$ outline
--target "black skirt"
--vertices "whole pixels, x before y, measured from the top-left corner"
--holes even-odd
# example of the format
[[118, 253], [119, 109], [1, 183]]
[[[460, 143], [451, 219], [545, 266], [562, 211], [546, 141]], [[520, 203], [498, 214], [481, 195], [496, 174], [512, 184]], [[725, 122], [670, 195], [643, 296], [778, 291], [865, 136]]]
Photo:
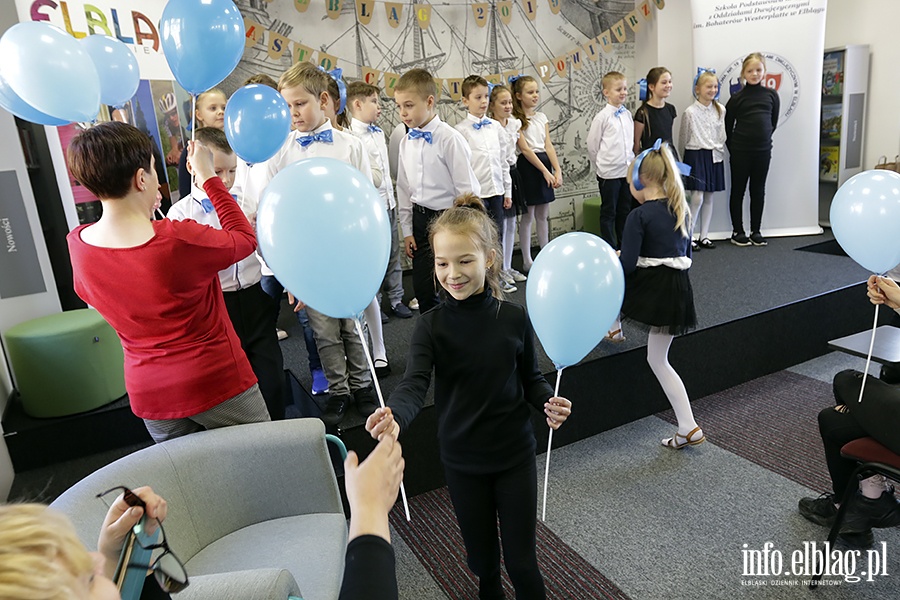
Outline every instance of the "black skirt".
[[527, 207], [524, 202], [521, 189], [522, 185], [520, 176], [516, 165], [512, 165], [509, 169], [512, 182], [512, 204], [510, 208], [504, 210], [504, 217], [514, 217], [522, 214], [527, 211]]
[[[531, 164], [524, 155], [519, 155], [517, 162], [517, 167], [521, 180], [520, 190], [526, 206], [531, 206], [549, 203], [555, 200], [554, 189], [547, 184], [541, 171]], [[548, 171], [552, 172], [552, 168], [546, 152], [537, 152], [536, 155]]]
[[679, 270], [664, 266], [638, 268], [626, 277], [625, 293], [622, 308], [623, 317], [644, 329], [657, 328], [672, 335], [679, 335], [685, 333], [696, 326], [696, 315], [692, 289], [688, 270]]
[[686, 150], [683, 162], [691, 167], [691, 174], [684, 178], [684, 186], [686, 190], [694, 190], [710, 192], [716, 192], [725, 190], [724, 162], [713, 163], [712, 149], [701, 149], [699, 150]]

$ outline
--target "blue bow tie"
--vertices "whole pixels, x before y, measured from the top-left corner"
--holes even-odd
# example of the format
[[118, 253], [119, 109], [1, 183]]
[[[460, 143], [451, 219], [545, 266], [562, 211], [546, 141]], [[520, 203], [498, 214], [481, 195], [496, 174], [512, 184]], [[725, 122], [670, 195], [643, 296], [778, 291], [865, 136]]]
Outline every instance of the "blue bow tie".
[[483, 119], [483, 120], [473, 123], [473, 125], [474, 129], [479, 130], [483, 127], [486, 126], [491, 125], [491, 121], [488, 119]]
[[[205, 214], [207, 214], [214, 211], [214, 206], [209, 198], [201, 198], [199, 202]], [[237, 202], [237, 196], [232, 194], [231, 197]]]
[[375, 125], [368, 125], [368, 132], [373, 133], [382, 133], [383, 131], [381, 128]]
[[624, 105], [622, 105], [614, 112], [614, 116], [619, 117], [623, 114], [627, 112], [627, 110]]
[[425, 140], [428, 144], [432, 144], [432, 134], [433, 133], [414, 128], [411, 128], [408, 133], [408, 139], [412, 140], [421, 138]]
[[312, 135], [298, 138], [297, 141], [304, 149], [314, 142], [322, 142], [333, 143], [333, 134], [331, 128]]

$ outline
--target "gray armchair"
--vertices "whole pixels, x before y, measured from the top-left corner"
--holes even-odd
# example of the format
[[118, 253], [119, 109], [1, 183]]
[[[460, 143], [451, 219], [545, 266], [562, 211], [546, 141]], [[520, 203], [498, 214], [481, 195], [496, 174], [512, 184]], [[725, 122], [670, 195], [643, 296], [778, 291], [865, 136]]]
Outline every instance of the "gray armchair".
[[135, 452], [93, 473], [60, 496], [52, 506], [71, 518], [82, 541], [93, 549], [107, 508], [95, 495], [118, 485], [133, 487], [148, 485], [169, 502], [165, 530], [171, 547], [185, 565], [192, 584], [177, 596], [180, 600], [231, 599], [286, 599], [290, 594], [308, 600], [331, 600], [339, 596], [347, 538], [347, 528], [335, 477], [326, 446], [323, 424], [318, 419], [296, 419], [222, 428], [185, 436]]

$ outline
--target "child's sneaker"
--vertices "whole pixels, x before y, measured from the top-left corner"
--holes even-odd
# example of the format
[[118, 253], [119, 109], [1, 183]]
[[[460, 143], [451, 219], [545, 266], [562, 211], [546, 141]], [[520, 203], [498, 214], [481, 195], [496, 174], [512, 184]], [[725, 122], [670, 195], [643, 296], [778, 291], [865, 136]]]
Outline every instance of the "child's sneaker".
[[508, 284], [514, 284], [515, 280], [508, 270], [500, 270], [500, 279]]
[[337, 425], [342, 421], [347, 409], [353, 400], [353, 396], [348, 395], [333, 396], [328, 399], [325, 410], [320, 418], [326, 426], [333, 427]]
[[278, 328], [276, 328], [276, 333], [278, 341], [282, 341], [288, 338], [289, 334], [285, 330]]
[[758, 232], [752, 232], [749, 238], [750, 243], [755, 246], [767, 246], [767, 240]]
[[735, 232], [730, 239], [731, 243], [736, 246], [745, 247], [750, 245], [751, 241], [746, 234], [742, 232], [739, 233]]
[[311, 371], [312, 382], [311, 391], [312, 395], [316, 396], [328, 393], [329, 389], [329, 384], [323, 370], [321, 369], [315, 369]]
[[526, 281], [527, 279], [526, 275], [512, 268], [507, 271], [512, 277], [516, 283]]
[[408, 308], [412, 310], [419, 310], [419, 304], [417, 299], [413, 298], [408, 304]]
[[516, 292], [518, 289], [516, 286], [510, 283], [503, 279], [500, 279], [500, 288], [503, 292], [508, 294]]

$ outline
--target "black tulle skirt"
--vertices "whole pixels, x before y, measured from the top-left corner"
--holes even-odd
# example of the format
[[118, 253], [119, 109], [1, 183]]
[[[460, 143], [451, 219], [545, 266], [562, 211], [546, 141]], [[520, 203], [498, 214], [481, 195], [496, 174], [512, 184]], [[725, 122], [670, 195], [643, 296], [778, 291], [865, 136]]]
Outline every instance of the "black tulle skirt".
[[724, 162], [713, 163], [712, 150], [706, 149], [699, 150], [686, 150], [683, 162], [691, 167], [691, 175], [684, 177], [684, 186], [686, 190], [694, 190], [710, 192], [724, 191], [725, 187]]
[[672, 335], [680, 335], [696, 327], [696, 315], [692, 288], [688, 270], [679, 270], [664, 266], [638, 268], [626, 278], [625, 294], [621, 312], [625, 319], [645, 329], [657, 328]]

